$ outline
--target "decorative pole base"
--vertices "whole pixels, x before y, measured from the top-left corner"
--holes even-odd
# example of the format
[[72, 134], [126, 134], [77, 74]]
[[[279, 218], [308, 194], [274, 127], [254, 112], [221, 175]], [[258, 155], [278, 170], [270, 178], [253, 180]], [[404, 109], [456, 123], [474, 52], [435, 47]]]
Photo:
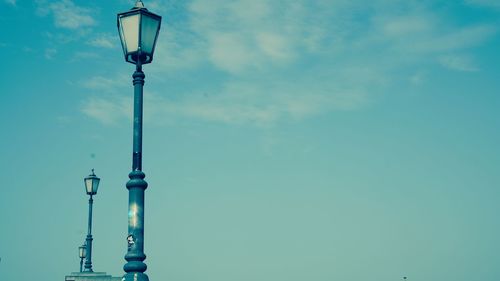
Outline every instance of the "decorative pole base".
[[142, 171], [136, 170], [129, 173], [129, 180], [126, 185], [129, 192], [129, 218], [127, 244], [128, 242], [128, 250], [125, 259], [128, 262], [123, 267], [126, 274], [124, 275], [125, 281], [148, 281], [149, 279], [145, 273], [147, 266], [144, 262], [146, 256], [144, 253], [144, 202], [145, 190], [148, 184], [144, 179], [145, 175]]
[[87, 251], [87, 255], [86, 260], [84, 264], [84, 272], [93, 272], [92, 265], [91, 254], [92, 256], [92, 243], [93, 239], [91, 235], [88, 235], [86, 239]]
[[147, 275], [143, 273], [139, 273], [135, 272], [136, 273], [127, 273], [124, 275], [122, 280], [125, 281], [149, 281], [149, 279]]

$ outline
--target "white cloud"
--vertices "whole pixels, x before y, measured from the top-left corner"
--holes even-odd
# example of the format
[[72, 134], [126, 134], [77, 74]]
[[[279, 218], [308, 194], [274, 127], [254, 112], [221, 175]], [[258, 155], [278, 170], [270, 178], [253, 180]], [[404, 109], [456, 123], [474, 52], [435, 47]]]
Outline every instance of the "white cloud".
[[52, 14], [54, 18], [54, 23], [56, 27], [68, 29], [75, 30], [82, 28], [94, 26], [97, 24], [95, 20], [91, 15], [91, 9], [81, 7], [76, 5], [70, 0], [64, 0], [53, 2], [48, 2], [44, 0], [37, 0], [38, 8], [38, 13], [41, 15], [45, 15]]
[[120, 45], [119, 38], [115, 36], [108, 34], [101, 34], [96, 37], [92, 39], [90, 39], [87, 43], [92, 46], [96, 47], [105, 48], [116, 48]]
[[452, 70], [468, 72], [475, 72], [480, 70], [470, 57], [453, 55], [447, 55], [443, 56], [441, 56], [438, 60], [442, 66]]
[[287, 39], [280, 35], [275, 33], [267, 32], [262, 32], [257, 34], [256, 33], [256, 38], [257, 44], [259, 48], [265, 55], [271, 59], [276, 60], [285, 60], [289, 59], [294, 55], [288, 44]]
[[[283, 120], [293, 119], [299, 120], [334, 110], [352, 110], [360, 108], [370, 102], [370, 94], [363, 90], [365, 81], [374, 81], [370, 73], [351, 69], [338, 73], [331, 73], [327, 75], [332, 79], [323, 83], [318, 83], [308, 75], [296, 77], [289, 81], [276, 81], [272, 78], [260, 77], [261, 83], [256, 83], [251, 79], [243, 81], [226, 82], [219, 91], [208, 94], [204, 91], [185, 93], [175, 98], [158, 91], [148, 90], [145, 94], [145, 121], [150, 122], [162, 123], [165, 119], [171, 122], [177, 118], [186, 118], [231, 124], [250, 124], [263, 127], [272, 125]], [[108, 79], [101, 77], [95, 77], [85, 84], [87, 88], [99, 93], [99, 97], [93, 97], [84, 102], [83, 113], [105, 124], [115, 124], [129, 119], [131, 100], [120, 93], [124, 92], [123, 88], [119, 88], [116, 83], [126, 86], [130, 83], [115, 82], [119, 79]], [[349, 87], [351, 79], [359, 79], [358, 87]], [[348, 78], [355, 73], [361, 74], [365, 77]], [[101, 114], [96, 111], [107, 111]]]
[[446, 18], [431, 11], [420, 8], [416, 12], [412, 12], [404, 16], [389, 14], [374, 16], [372, 26], [364, 36], [360, 36], [351, 43], [357, 49], [369, 49], [382, 51], [377, 56], [385, 55], [389, 56], [392, 52], [392, 56], [400, 59], [401, 61], [395, 63], [403, 64], [409, 61], [416, 64], [426, 61], [428, 56], [432, 54], [440, 55], [452, 51], [472, 49], [483, 44], [493, 37], [497, 32], [497, 27], [491, 24], [477, 23], [464, 26], [455, 26], [445, 20]]
[[[285, 94], [275, 95], [269, 103], [261, 103], [259, 98], [252, 96], [242, 99], [233, 93], [227, 92], [212, 98], [208, 98], [200, 94], [192, 95], [182, 100], [170, 100], [164, 97], [145, 95], [145, 122], [161, 123], [167, 120], [171, 121], [177, 118], [186, 118], [199, 119], [212, 122], [218, 122], [230, 124], [250, 124], [258, 126], [270, 126], [283, 119], [289, 118], [300, 119], [323, 112], [331, 105], [337, 106], [341, 108], [349, 108], [356, 105], [360, 101], [352, 100], [352, 95], [317, 95], [310, 97], [292, 96], [292, 94]], [[115, 124], [130, 119], [131, 113], [132, 99], [114, 96], [87, 99], [82, 108], [83, 113], [105, 124]]]
[[314, 50], [328, 26], [306, 28], [303, 22], [297, 21], [296, 17], [307, 15], [306, 18], [312, 18], [313, 14], [307, 14], [307, 8], [301, 3], [304, 1], [293, 2], [277, 2], [265, 0], [253, 1], [244, 0], [234, 1], [219, 1], [215, 3], [197, 0], [191, 3], [189, 10], [192, 14], [190, 29], [203, 41], [207, 43], [206, 49], [211, 63], [222, 70], [235, 74], [241, 73], [245, 71], [266, 68], [275, 65], [285, 65], [294, 61], [298, 54], [298, 49], [307, 47]]
[[385, 35], [389, 37], [397, 37], [409, 35], [414, 36], [419, 33], [427, 33], [433, 29], [433, 19], [425, 17], [421, 15], [410, 15], [408, 16], [390, 17], [383, 19], [379, 19], [380, 22], [378, 23], [382, 28]]
[[81, 85], [85, 88], [98, 92], [114, 93], [118, 92], [123, 89], [127, 86], [129, 86], [132, 80], [131, 76], [126, 75], [122, 74], [120, 75], [115, 75], [115, 77], [111, 77], [95, 76], [88, 79], [80, 82]]
[[83, 104], [81, 108], [82, 112], [88, 116], [98, 120], [106, 125], [115, 124], [124, 118], [129, 118], [132, 114], [132, 98], [128, 99], [123, 97], [120, 98], [106, 99], [95, 97], [87, 99]]
[[73, 61], [84, 60], [92, 59], [96, 59], [100, 58], [100, 55], [98, 53], [90, 52], [76, 52], [73, 57]]
[[231, 72], [238, 72], [245, 68], [252, 66], [256, 66], [257, 60], [256, 55], [250, 45], [246, 42], [246, 38], [242, 35], [237, 33], [213, 33], [209, 39], [210, 48], [209, 51], [209, 58], [214, 65], [223, 70]]
[[[498, 32], [495, 26], [479, 21], [460, 26], [443, 11], [435, 11], [427, 1], [398, 1], [376, 0], [371, 2], [342, 0], [294, 1], [244, 0], [226, 1], [222, 0], [164, 1], [156, 0], [154, 5], [182, 10], [172, 14], [188, 12], [188, 16], [176, 17], [164, 23], [155, 55], [155, 61], [147, 69], [156, 82], [147, 86], [154, 94], [145, 94], [145, 118], [151, 122], [189, 118], [232, 124], [253, 124], [259, 126], [269, 126], [284, 120], [302, 119], [337, 110], [356, 110], [369, 104], [385, 93], [388, 85], [409, 84], [417, 85], [423, 83], [427, 67], [439, 64], [447, 68], [460, 71], [479, 71], [469, 53], [484, 44]], [[85, 114], [108, 124], [127, 119], [130, 106], [117, 89], [131, 84], [129, 75], [119, 79], [95, 77], [84, 83], [85, 87], [94, 91], [110, 93], [89, 100], [108, 113], [99, 114], [89, 109], [84, 110]], [[198, 75], [201, 83], [194, 82], [178, 91], [175, 98], [164, 95], [163, 90], [171, 77], [175, 78]]]
[[426, 59], [425, 55], [431, 53], [438, 54], [451, 51], [469, 49], [483, 44], [497, 33], [496, 26], [482, 23], [459, 27], [455, 26], [442, 15], [436, 13], [422, 3], [409, 1], [396, 6], [381, 0], [363, 4], [356, 1], [298, 1], [288, 2], [263, 0], [255, 1], [248, 0], [207, 2], [200, 0], [194, 0], [188, 8], [191, 13], [189, 31], [206, 44], [198, 52], [203, 53], [215, 67], [234, 75], [244, 74], [248, 71], [286, 66], [308, 56], [315, 55], [331, 57], [336, 55], [343, 56], [350, 56], [353, 50], [364, 53], [382, 51], [376, 55], [380, 57], [385, 56], [392, 62], [397, 63], [390, 55], [402, 56], [406, 54], [412, 58], [404, 58], [418, 62]]

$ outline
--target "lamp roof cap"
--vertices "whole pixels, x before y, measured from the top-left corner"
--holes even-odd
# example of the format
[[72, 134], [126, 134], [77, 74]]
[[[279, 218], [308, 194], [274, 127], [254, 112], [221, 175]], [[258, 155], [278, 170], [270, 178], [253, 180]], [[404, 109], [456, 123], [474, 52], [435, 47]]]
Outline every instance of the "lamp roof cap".
[[145, 9], [144, 3], [140, 0], [137, 0], [133, 9]]

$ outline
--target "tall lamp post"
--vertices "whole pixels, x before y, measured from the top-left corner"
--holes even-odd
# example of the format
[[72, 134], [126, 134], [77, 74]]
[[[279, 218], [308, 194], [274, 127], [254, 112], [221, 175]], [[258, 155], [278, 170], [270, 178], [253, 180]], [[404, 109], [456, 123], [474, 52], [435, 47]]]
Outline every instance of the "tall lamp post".
[[148, 281], [149, 279], [145, 272], [147, 267], [144, 261], [146, 257], [144, 253], [144, 199], [147, 183], [144, 179], [145, 175], [142, 171], [142, 136], [143, 102], [143, 88], [145, 75], [142, 70], [142, 65], [151, 63], [161, 23], [161, 17], [148, 11], [141, 0], [137, 0], [135, 5], [131, 10], [117, 14], [117, 24], [123, 50], [126, 61], [136, 65], [136, 69], [133, 74], [134, 98], [133, 141], [132, 170], [129, 174], [129, 180], [126, 185], [129, 192], [128, 233], [127, 239], [128, 247], [125, 257], [126, 263], [124, 267], [125, 274], [124, 281]]
[[93, 272], [92, 267], [92, 239], [93, 241], [92, 234], [92, 217], [93, 197], [97, 192], [100, 180], [94, 173], [94, 169], [93, 168], [91, 174], [84, 179], [85, 186], [87, 195], [91, 196], [89, 197], [89, 205], [88, 228], [88, 233], [86, 239], [86, 250], [85, 272]]
[[79, 247], [80, 266], [80, 272], [83, 272], [83, 259], [85, 259], [86, 255], [86, 247], [85, 242], [83, 245]]

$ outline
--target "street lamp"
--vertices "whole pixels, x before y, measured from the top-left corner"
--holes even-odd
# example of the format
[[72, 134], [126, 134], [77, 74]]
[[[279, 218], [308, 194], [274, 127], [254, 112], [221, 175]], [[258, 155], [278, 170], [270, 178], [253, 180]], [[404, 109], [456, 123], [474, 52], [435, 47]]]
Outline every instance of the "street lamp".
[[94, 169], [93, 168], [91, 174], [84, 179], [85, 186], [87, 195], [90, 195], [89, 201], [89, 205], [88, 228], [88, 233], [86, 239], [86, 245], [85, 254], [86, 258], [85, 265], [85, 272], [93, 272], [92, 267], [92, 263], [91, 259], [92, 253], [92, 240], [93, 240], [91, 232], [92, 230], [92, 213], [93, 199], [93, 195], [96, 195], [98, 188], [100, 180], [94, 173]]
[[80, 272], [83, 272], [83, 260], [86, 256], [86, 247], [85, 242], [83, 245], [79, 247], [80, 266]]
[[129, 180], [126, 185], [129, 193], [128, 231], [127, 242], [128, 246], [125, 258], [127, 262], [124, 266], [125, 275], [124, 276], [124, 281], [148, 281], [149, 279], [145, 272], [147, 267], [144, 261], [146, 257], [144, 253], [144, 197], [147, 183], [144, 179], [145, 175], [142, 171], [142, 136], [143, 102], [143, 89], [145, 76], [142, 70], [142, 64], [151, 63], [161, 23], [161, 17], [148, 11], [144, 6], [143, 1], [138, 0], [132, 10], [117, 14], [117, 25], [126, 62], [132, 63], [136, 65], [136, 69], [133, 74], [134, 96], [133, 144], [132, 170], [129, 174]]

